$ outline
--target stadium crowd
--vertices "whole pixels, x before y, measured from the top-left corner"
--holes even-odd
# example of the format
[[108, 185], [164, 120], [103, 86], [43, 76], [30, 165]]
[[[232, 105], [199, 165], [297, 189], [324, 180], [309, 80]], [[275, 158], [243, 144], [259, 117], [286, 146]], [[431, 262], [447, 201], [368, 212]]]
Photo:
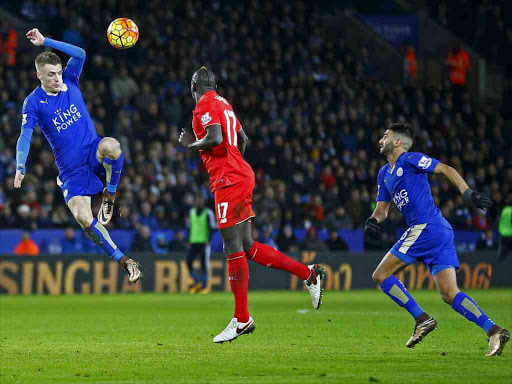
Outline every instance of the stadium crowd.
[[[344, 46], [344, 36], [333, 35], [321, 23], [321, 10], [311, 1], [288, 2], [281, 6], [277, 1], [209, 2], [122, 1], [118, 10], [110, 1], [74, 1], [74, 6], [55, 0], [34, 2], [26, 0], [18, 8], [19, 15], [39, 27], [42, 33], [86, 48], [88, 56], [81, 78], [81, 89], [99, 134], [119, 138], [125, 152], [125, 163], [116, 204], [120, 209], [111, 226], [115, 228], [138, 230], [142, 240], [158, 228], [184, 229], [195, 194], [201, 194], [213, 206], [207, 175], [197, 153], [187, 151], [177, 143], [181, 127], [190, 127], [193, 105], [189, 85], [191, 74], [202, 65], [212, 68], [217, 75], [220, 94], [230, 100], [251, 141], [245, 156], [255, 171], [257, 185], [254, 195], [255, 224], [261, 229], [260, 235], [278, 243], [299, 247], [288, 235], [290, 227], [310, 229], [306, 240], [319, 247], [315, 229], [360, 229], [372, 210], [376, 194], [377, 171], [385, 163], [378, 153], [377, 143], [387, 124], [393, 121], [409, 121], [417, 133], [412, 151], [424, 152], [455, 167], [474, 189], [491, 195], [497, 206], [502, 206], [512, 190], [512, 128], [498, 109], [476, 103], [467, 92], [457, 104], [450, 85], [422, 87], [411, 84], [391, 86], [377, 82], [370, 77], [371, 67], [367, 50], [351, 51]], [[0, 65], [0, 227], [31, 230], [41, 228], [64, 228], [75, 224], [56, 184], [57, 171], [50, 149], [40, 131], [34, 133], [26, 173], [22, 191], [13, 189], [16, 141], [20, 133], [22, 100], [39, 84], [32, 63], [39, 50], [17, 51], [15, 65], [4, 60]], [[448, 180], [432, 176], [432, 190], [436, 203], [455, 228], [486, 231], [491, 223], [483, 212], [471, 211]], [[141, 31], [140, 41], [129, 51], [117, 51], [109, 46], [105, 34], [106, 26], [118, 15], [131, 15]], [[388, 221], [389, 242], [394, 242], [393, 225], [406, 226], [394, 207]], [[52, 17], [45, 27], [40, 26], [41, 15]]]

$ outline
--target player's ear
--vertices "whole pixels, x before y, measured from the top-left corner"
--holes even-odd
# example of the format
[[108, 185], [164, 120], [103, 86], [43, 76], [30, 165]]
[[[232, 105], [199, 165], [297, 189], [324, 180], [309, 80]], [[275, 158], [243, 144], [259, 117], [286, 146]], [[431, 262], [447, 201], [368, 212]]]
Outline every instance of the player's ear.
[[42, 79], [42, 75], [38, 70], [36, 73], [37, 78], [40, 80]]

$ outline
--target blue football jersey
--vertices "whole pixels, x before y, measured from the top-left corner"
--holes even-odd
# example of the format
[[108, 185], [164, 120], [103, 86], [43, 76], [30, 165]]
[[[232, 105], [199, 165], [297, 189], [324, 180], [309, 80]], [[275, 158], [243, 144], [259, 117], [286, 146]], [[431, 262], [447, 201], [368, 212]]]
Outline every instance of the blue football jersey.
[[67, 172], [72, 172], [73, 168], [87, 161], [88, 146], [93, 143], [98, 136], [82, 96], [79, 86], [79, 79], [84, 63], [84, 59], [72, 57], [68, 62], [63, 72], [63, 87], [56, 95], [49, 95], [39, 86], [25, 99], [22, 110], [22, 129], [33, 129], [36, 124], [40, 126], [52, 149], [58, 169], [61, 175]]
[[389, 163], [381, 168], [378, 175], [378, 188], [377, 201], [394, 202], [404, 217], [409, 226], [427, 223], [441, 225], [451, 228], [450, 225], [434, 202], [432, 195], [428, 178], [428, 174], [432, 174], [439, 161], [420, 153], [414, 153], [404, 152], [397, 160], [393, 169]]

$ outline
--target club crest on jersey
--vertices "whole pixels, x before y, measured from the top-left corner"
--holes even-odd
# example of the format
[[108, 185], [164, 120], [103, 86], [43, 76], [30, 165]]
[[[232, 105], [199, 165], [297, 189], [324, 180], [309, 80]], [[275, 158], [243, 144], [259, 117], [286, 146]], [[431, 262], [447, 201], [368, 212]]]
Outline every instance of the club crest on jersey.
[[400, 167], [398, 168], [396, 173], [398, 177], [401, 177], [403, 174], [403, 169]]
[[212, 120], [212, 118], [209, 113], [210, 112], [206, 112], [205, 114], [201, 116], [201, 121], [202, 125], [206, 125], [208, 123]]
[[57, 129], [59, 133], [63, 130], [65, 130], [75, 122], [77, 122], [82, 116], [80, 112], [74, 104], [71, 104], [69, 108], [64, 111], [60, 108], [53, 112], [57, 117], [51, 119]]
[[423, 169], [427, 169], [431, 164], [432, 163], [432, 159], [428, 157], [424, 156], [422, 156], [418, 163], [418, 166]]
[[66, 92], [68, 91], [68, 88], [66, 83], [63, 83], [61, 87], [61, 91]]

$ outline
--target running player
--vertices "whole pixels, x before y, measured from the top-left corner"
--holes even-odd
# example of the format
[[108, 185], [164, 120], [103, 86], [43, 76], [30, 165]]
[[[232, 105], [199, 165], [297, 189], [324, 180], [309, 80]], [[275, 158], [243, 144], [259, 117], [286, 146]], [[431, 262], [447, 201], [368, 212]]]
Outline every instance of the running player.
[[[79, 79], [87, 53], [81, 48], [45, 37], [36, 29], [32, 29], [25, 35], [36, 46], [43, 46], [60, 50], [71, 57], [63, 71], [60, 58], [56, 54], [47, 51], [38, 55], [35, 61], [37, 76], [41, 83], [25, 100], [23, 104], [21, 134], [18, 140], [16, 149], [17, 167], [14, 183], [14, 188], [20, 188], [26, 171], [26, 162], [29, 152], [33, 130], [36, 123], [40, 126], [52, 149], [59, 172], [57, 183], [61, 189], [66, 203], [73, 215], [88, 237], [105, 251], [109, 257], [117, 261], [124, 269], [132, 283], [139, 281], [141, 273], [136, 262], [124, 255], [111, 239], [105, 227], [112, 219], [115, 195], [122, 169], [124, 158], [119, 141], [109, 137], [102, 138], [98, 136], [83, 99], [79, 86]], [[93, 217], [91, 206], [91, 197], [103, 190], [103, 200], [97, 220]], [[106, 175], [107, 185], [105, 189], [99, 175]]]
[[223, 240], [231, 289], [234, 295], [235, 303], [234, 317], [223, 332], [212, 339], [216, 343], [230, 341], [241, 335], [253, 332], [255, 328], [254, 321], [248, 312], [247, 297], [249, 273], [247, 258], [257, 263], [265, 266], [288, 271], [303, 280], [311, 295], [314, 309], [320, 308], [322, 294], [321, 283], [325, 273], [317, 264], [306, 266], [283, 254], [270, 246], [253, 241], [251, 233], [251, 218], [255, 216], [252, 207], [252, 194], [255, 183], [254, 174], [251, 167], [242, 157], [246, 147], [248, 139], [229, 102], [217, 94], [215, 76], [213, 72], [205, 67], [201, 67], [191, 78], [191, 93], [196, 103], [192, 121], [193, 133], [183, 130], [179, 139], [181, 144], [187, 148], [199, 150], [203, 161], [210, 176], [210, 184], [215, 200], [217, 222]]
[[394, 123], [389, 125], [380, 141], [380, 153], [386, 157], [388, 164], [381, 168], [378, 175], [378, 187], [377, 206], [371, 217], [366, 221], [365, 231], [378, 232], [379, 224], [387, 218], [390, 203], [392, 199], [410, 227], [386, 255], [373, 273], [373, 279], [388, 296], [400, 306], [406, 309], [416, 320], [415, 330], [405, 346], [412, 348], [437, 327], [437, 321], [421, 309], [395, 274], [408, 265], [417, 261], [425, 263], [429, 269], [444, 301], [464, 317], [480, 326], [487, 334], [489, 338], [488, 356], [500, 355], [504, 346], [510, 338], [509, 331], [496, 325], [470, 296], [459, 290], [456, 279], [456, 273], [459, 263], [454, 243], [453, 229], [435, 205], [432, 196], [427, 174], [438, 173], [445, 175], [458, 189], [467, 203], [481, 209], [487, 209], [493, 204], [490, 198], [470, 189], [465, 181], [455, 169], [423, 154], [408, 152], [413, 142], [413, 133], [408, 124]]

